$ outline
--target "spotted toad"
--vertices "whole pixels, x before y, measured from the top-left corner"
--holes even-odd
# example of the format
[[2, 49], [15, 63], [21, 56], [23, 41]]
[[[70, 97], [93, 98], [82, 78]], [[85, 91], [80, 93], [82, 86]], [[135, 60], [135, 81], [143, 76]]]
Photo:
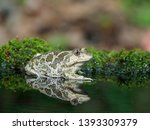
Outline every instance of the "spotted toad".
[[28, 63], [25, 67], [25, 70], [28, 75], [34, 75], [38, 77], [61, 77], [67, 79], [84, 80], [91, 80], [93, 79], [89, 78], [76, 74], [76, 73], [86, 61], [89, 61], [92, 57], [93, 56], [88, 53], [87, 53], [86, 49], [82, 48], [83, 49], [77, 49], [70, 51], [55, 52], [51, 52], [43, 54], [36, 54]]

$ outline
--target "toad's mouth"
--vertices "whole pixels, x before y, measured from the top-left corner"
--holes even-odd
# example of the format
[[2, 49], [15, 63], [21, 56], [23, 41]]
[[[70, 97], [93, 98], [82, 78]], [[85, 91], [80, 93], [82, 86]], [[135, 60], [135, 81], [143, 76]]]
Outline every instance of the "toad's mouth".
[[77, 62], [69, 65], [69, 67], [74, 66], [82, 66], [85, 62], [86, 61], [82, 62]]
[[71, 64], [77, 66], [81, 66], [92, 59], [92, 56], [86, 59], [84, 59], [75, 63]]
[[68, 67], [74, 66], [78, 66], [79, 67], [86, 63], [87, 62], [91, 60], [92, 56], [89, 56], [89, 58], [83, 59], [75, 62], [75, 61], [69, 64], [68, 63]]

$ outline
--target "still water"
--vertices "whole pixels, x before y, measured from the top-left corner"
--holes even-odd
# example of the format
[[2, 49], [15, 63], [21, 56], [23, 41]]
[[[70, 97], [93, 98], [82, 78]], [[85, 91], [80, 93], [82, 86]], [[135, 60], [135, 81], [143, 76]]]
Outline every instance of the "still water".
[[10, 76], [10, 77], [3, 78], [0, 82], [0, 112], [56, 112], [58, 113], [63, 112], [67, 113], [82, 112], [82, 113], [87, 112], [91, 112], [89, 113], [96, 112], [94, 113], [101, 112], [150, 112], [150, 83], [146, 82], [145, 84], [140, 86], [135, 84], [131, 85], [121, 85], [117, 82], [113, 82], [113, 80], [94, 80], [91, 82], [76, 81], [70, 80], [66, 81], [62, 79], [36, 79], [32, 77], [16, 76], [15, 78]]

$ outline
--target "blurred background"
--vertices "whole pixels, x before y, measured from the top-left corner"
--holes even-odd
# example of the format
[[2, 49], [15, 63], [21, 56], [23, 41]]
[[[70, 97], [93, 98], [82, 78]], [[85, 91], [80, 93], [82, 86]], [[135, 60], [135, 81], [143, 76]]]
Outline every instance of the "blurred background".
[[0, 0], [0, 44], [6, 43], [7, 41], [16, 37], [22, 38], [25, 37], [39, 37], [52, 42], [60, 43], [62, 42], [69, 43], [71, 47], [80, 47], [93, 46], [99, 49], [105, 49], [110, 50], [114, 49], [118, 50], [122, 48], [130, 49], [135, 48], [140, 48], [146, 50], [150, 50], [150, 0]]

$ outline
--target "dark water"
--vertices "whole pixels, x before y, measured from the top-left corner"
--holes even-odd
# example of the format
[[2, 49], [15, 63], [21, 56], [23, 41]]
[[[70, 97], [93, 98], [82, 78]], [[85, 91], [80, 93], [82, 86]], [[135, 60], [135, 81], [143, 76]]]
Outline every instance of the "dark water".
[[[146, 83], [145, 85], [141, 86], [121, 86], [117, 83], [110, 81], [98, 80], [100, 81], [93, 81], [90, 83], [78, 83], [79, 89], [79, 94], [87, 95], [91, 99], [89, 100], [77, 105], [72, 105], [69, 101], [65, 101], [60, 99], [51, 97], [42, 93], [37, 89], [34, 89], [30, 86], [26, 84], [23, 84], [25, 81], [18, 78], [14, 79], [11, 77], [1, 80], [0, 89], [0, 112], [58, 112], [56, 113], [62, 112], [69, 113], [80, 112], [84, 113], [85, 112], [150, 112], [150, 83]], [[76, 90], [73, 90], [69, 88], [73, 94], [76, 93]], [[21, 87], [22, 83], [23, 87], [27, 86], [25, 90]], [[75, 84], [68, 82], [70, 83], [66, 85], [68, 85]], [[46, 85], [44, 84], [42, 81], [42, 85]], [[80, 90], [83, 90], [81, 94]], [[61, 85], [61, 83], [58, 84]], [[16, 89], [11, 89], [14, 88]]]

